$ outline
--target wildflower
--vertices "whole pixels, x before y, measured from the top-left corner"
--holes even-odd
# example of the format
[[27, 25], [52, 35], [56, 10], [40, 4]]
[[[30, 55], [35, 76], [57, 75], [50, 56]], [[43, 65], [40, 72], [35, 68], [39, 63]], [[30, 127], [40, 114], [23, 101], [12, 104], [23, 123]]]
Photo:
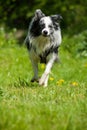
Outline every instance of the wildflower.
[[57, 81], [57, 85], [61, 85], [65, 82], [63, 81], [65, 80], [61, 79]]
[[55, 79], [52, 77], [50, 77], [49, 80], [52, 81]]
[[74, 86], [78, 86], [78, 83], [76, 82], [72, 82], [71, 85]]
[[41, 69], [45, 69], [45, 64], [41, 64]]
[[87, 63], [83, 66], [86, 67], [87, 67]]

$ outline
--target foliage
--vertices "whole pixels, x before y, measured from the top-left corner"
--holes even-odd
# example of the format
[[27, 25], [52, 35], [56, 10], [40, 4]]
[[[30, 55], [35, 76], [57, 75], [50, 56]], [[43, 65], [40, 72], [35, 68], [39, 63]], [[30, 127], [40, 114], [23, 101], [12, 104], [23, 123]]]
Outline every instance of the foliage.
[[[10, 44], [14, 41], [15, 43], [15, 34], [16, 35], [18, 35], [17, 30], [19, 29], [23, 29], [21, 30], [27, 29], [32, 16], [37, 8], [39, 8], [48, 15], [55, 14], [60, 14], [63, 16], [63, 20], [61, 23], [62, 32], [68, 35], [63, 39], [64, 41], [64, 45], [65, 49], [69, 49], [67, 50], [75, 55], [87, 57], [87, 28], [87, 19], [86, 15], [87, 9], [86, 4], [87, 6], [87, 0], [81, 1], [83, 0], [72, 0], [74, 1], [65, 0], [61, 1], [61, 0], [39, 0], [26, 0], [21, 2], [20, 0], [6, 0], [5, 2], [2, 0], [0, 0], [0, 34], [2, 38], [0, 38], [0, 47], [3, 43], [4, 46], [6, 44]], [[6, 29], [6, 28], [10, 28], [11, 29], [10, 34]], [[22, 33], [21, 37], [25, 38], [22, 36], [26, 33]], [[66, 41], [67, 39], [68, 37], [68, 41]], [[2, 40], [3, 41], [5, 42], [2, 43]], [[24, 43], [23, 42], [19, 42], [22, 43]], [[14, 39], [14, 40], [10, 40], [13, 39]], [[4, 29], [3, 27], [4, 25]], [[73, 39], [72, 37], [73, 35]], [[23, 39], [21, 40], [23, 41]], [[15, 28], [17, 29], [14, 29]]]
[[15, 28], [8, 32], [6, 31], [4, 27], [1, 27], [0, 30], [0, 47], [4, 46], [2, 47], [6, 46], [13, 45], [18, 42], [17, 41], [17, 40], [15, 36], [16, 30]]
[[[65, 38], [64, 36], [65, 41], [64, 42], [60, 49], [59, 53], [61, 62], [61, 64], [55, 64], [50, 75], [49, 84], [47, 88], [40, 87], [37, 83], [31, 84], [30, 80], [32, 76], [32, 70], [30, 60], [29, 60], [27, 51], [24, 46], [20, 47], [15, 43], [14, 42], [14, 38], [12, 42], [15, 45], [11, 44], [8, 46], [4, 41], [4, 37], [2, 41], [3, 42], [1, 47], [0, 48], [0, 130], [32, 130], [30, 129], [39, 130], [73, 130], [86, 130], [87, 126], [87, 92], [87, 60], [84, 58], [73, 58], [69, 52], [63, 48], [62, 47], [66, 44], [65, 42], [68, 42], [69, 38]], [[44, 65], [39, 65], [40, 75], [43, 71], [44, 67]], [[73, 44], [73, 36], [71, 39], [71, 44]], [[78, 42], [79, 39], [79, 41], [80, 35], [78, 39], [76, 36]], [[84, 36], [81, 33], [81, 37]]]
[[[62, 45], [63, 49], [69, 52], [69, 54], [70, 52], [72, 56], [77, 57], [87, 57], [87, 30], [84, 31], [78, 34], [72, 36], [66, 35], [63, 37], [63, 40]], [[20, 44], [19, 42], [19, 40], [17, 38], [19, 34], [20, 36], [21, 32], [16, 29], [15, 28], [9, 31], [5, 30], [4, 26], [3, 28], [2, 26], [0, 29], [0, 47], [4, 47], [6, 46], [13, 45], [13, 47], [16, 42], [16, 44], [19, 43], [21, 46], [21, 43], [23, 44], [24, 39], [23, 38], [22, 42], [20, 41]]]
[[[5, 2], [2, 0], [0, 0], [0, 23], [4, 23], [10, 27], [15, 26], [17, 28], [23, 28], [21, 29], [27, 28], [29, 23], [30, 19], [32, 16], [35, 10], [35, 9], [39, 8], [41, 9], [48, 15], [59, 13], [62, 15], [64, 20], [63, 21], [62, 28], [68, 29], [72, 34], [80, 31], [85, 29], [87, 26], [87, 19], [86, 15], [87, 9], [86, 4], [87, 6], [87, 0], [81, 1], [83, 0], [75, 0], [71, 1], [67, 0], [60, 1], [62, 0], [49, 0], [51, 1], [45, 0], [26, 0], [21, 2], [20, 0], [6, 0]], [[73, 29], [72, 31], [70, 30]]]
[[64, 49], [68, 50], [73, 56], [75, 56], [80, 57], [78, 56], [82, 57], [86, 57], [87, 59], [87, 30], [85, 31], [84, 31], [80, 33], [77, 35], [69, 36], [65, 36], [63, 39], [63, 45]]

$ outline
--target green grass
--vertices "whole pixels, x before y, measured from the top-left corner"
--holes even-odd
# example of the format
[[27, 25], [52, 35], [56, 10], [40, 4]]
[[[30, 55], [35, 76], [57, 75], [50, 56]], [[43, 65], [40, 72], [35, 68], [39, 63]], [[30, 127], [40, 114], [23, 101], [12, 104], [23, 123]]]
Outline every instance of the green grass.
[[[47, 88], [40, 87], [37, 83], [31, 84], [30, 80], [32, 76], [32, 69], [30, 61], [28, 57], [28, 53], [24, 47], [20, 47], [16, 45], [12, 45], [14, 46], [9, 46], [1, 47], [0, 50], [0, 130], [86, 130], [87, 128], [87, 59], [81, 58], [73, 58], [71, 54], [68, 53], [68, 52], [61, 48], [60, 51], [60, 57], [61, 63], [59, 64], [55, 64], [50, 75], [50, 77], [49, 84]], [[40, 76], [43, 71], [43, 69], [41, 69], [41, 65], [39, 65]]]

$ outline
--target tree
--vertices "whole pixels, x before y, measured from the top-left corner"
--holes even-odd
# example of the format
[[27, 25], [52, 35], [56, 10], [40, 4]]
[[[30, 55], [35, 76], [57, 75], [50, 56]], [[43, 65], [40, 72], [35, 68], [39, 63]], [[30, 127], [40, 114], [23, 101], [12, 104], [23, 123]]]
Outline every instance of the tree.
[[[0, 24], [4, 23], [6, 25], [10, 27], [23, 28], [21, 29], [27, 28], [30, 20], [35, 10], [38, 8], [42, 9], [42, 11], [48, 15], [55, 14], [57, 13], [62, 15], [63, 17], [63, 25], [62, 23], [63, 28], [68, 30], [73, 33], [78, 32], [84, 30], [87, 26], [87, 19], [86, 14], [87, 10], [86, 6], [87, 4], [87, 0], [81, 1], [83, 0], [75, 0], [71, 1], [67, 0], [48, 0], [50, 1], [46, 0], [22, 0], [24, 1], [18, 0], [5, 0], [7, 1], [0, 0]], [[73, 31], [70, 30], [74, 29], [73, 30]]]

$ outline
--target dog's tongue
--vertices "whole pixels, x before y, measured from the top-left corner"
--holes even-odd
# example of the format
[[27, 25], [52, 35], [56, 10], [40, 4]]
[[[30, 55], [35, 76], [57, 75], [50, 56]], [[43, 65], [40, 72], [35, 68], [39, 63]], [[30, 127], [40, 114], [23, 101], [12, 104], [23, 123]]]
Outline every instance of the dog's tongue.
[[35, 12], [35, 18], [38, 19], [39, 19], [45, 16], [45, 14], [43, 14], [43, 12], [39, 9], [38, 8]]

